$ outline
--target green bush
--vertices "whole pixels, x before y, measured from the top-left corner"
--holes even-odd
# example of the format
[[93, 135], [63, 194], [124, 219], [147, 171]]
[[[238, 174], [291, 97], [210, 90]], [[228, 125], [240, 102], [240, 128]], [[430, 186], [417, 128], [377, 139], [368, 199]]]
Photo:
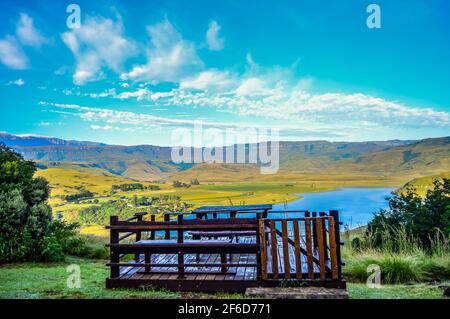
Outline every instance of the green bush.
[[0, 263], [22, 261], [58, 261], [63, 259], [65, 253], [76, 252], [84, 249], [83, 244], [76, 236], [75, 230], [78, 225], [69, 225], [52, 219], [52, 211], [47, 202], [50, 192], [49, 184], [43, 177], [33, 178], [36, 168], [34, 162], [24, 160], [22, 156], [0, 143]]
[[[404, 230], [407, 237], [411, 237], [417, 240], [419, 245], [426, 249], [433, 249], [432, 238], [437, 231], [442, 233], [443, 237], [448, 239], [450, 235], [450, 179], [445, 178], [441, 181], [436, 179], [433, 183], [433, 188], [427, 191], [425, 198], [421, 198], [414, 189], [408, 188], [405, 193], [395, 194], [389, 200], [389, 209], [379, 211], [369, 223], [367, 227], [367, 232], [372, 236], [372, 245], [376, 247], [381, 247], [386, 245], [382, 238], [393, 238], [399, 230]], [[389, 243], [392, 250], [401, 250], [398, 244], [402, 242], [393, 241]], [[385, 236], [387, 232], [391, 236]]]

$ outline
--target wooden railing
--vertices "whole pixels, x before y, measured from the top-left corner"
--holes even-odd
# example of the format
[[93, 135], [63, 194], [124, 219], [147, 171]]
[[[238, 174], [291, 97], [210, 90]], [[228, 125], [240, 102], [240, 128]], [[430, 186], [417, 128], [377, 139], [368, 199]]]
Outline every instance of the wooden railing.
[[[231, 267], [256, 267], [256, 281], [268, 283], [283, 280], [314, 281], [318, 282], [329, 281], [342, 281], [341, 258], [340, 246], [339, 215], [337, 211], [322, 212], [296, 211], [280, 211], [280, 213], [301, 213], [300, 217], [266, 218], [258, 213], [254, 218], [219, 218], [214, 215], [212, 219], [196, 218], [186, 218], [186, 214], [166, 214], [163, 221], [156, 221], [155, 215], [151, 215], [144, 221], [145, 213], [139, 213], [130, 218], [120, 221], [117, 216], [111, 216], [108, 228], [110, 232], [110, 261], [108, 265], [111, 271], [110, 278], [120, 278], [122, 267], [141, 267], [144, 273], [152, 274], [153, 268], [162, 267], [150, 257], [155, 254], [166, 254], [175, 255], [176, 262], [164, 263], [163, 268], [174, 268], [173, 273], [177, 274], [178, 279], [185, 278], [186, 268], [193, 267], [219, 268], [222, 273], [227, 273]], [[243, 233], [254, 240], [239, 243], [239, 241], [199, 240], [193, 233], [205, 232], [211, 234], [215, 234], [221, 231], [232, 233]], [[186, 263], [184, 257], [188, 254], [215, 254], [220, 256], [220, 262], [209, 263], [194, 262]], [[248, 254], [256, 257], [252, 263], [233, 262], [225, 257], [229, 254]], [[123, 261], [124, 256], [134, 256], [134, 260]]]
[[318, 214], [306, 212], [304, 218], [289, 218], [263, 219], [259, 220], [259, 234], [261, 243], [267, 243], [261, 248], [262, 280], [295, 279], [300, 280], [304, 279], [313, 280], [318, 279], [323, 280], [342, 280], [342, 266], [340, 248], [339, 216], [337, 211], [330, 211], [329, 215], [323, 212]]
[[[151, 254], [178, 254], [178, 260], [177, 264], [166, 264], [162, 266], [177, 268], [178, 278], [184, 278], [185, 267], [220, 267], [224, 273], [228, 267], [245, 267], [256, 266], [258, 277], [261, 277], [261, 263], [252, 265], [246, 264], [230, 264], [226, 262], [225, 254], [252, 254], [259, 255], [259, 241], [250, 244], [219, 241], [195, 240], [185, 240], [185, 233], [191, 231], [241, 231], [252, 230], [256, 232], [258, 228], [258, 221], [254, 218], [214, 219], [209, 220], [195, 219], [184, 219], [183, 214], [179, 214], [176, 221], [167, 220], [163, 221], [155, 221], [153, 217], [148, 221], [143, 221], [141, 216], [132, 220], [119, 221], [117, 216], [110, 216], [110, 225], [106, 227], [110, 230], [110, 261], [107, 265], [111, 267], [111, 278], [118, 278], [120, 274], [120, 267], [145, 267], [146, 271], [150, 272], [152, 267], [157, 267], [162, 265], [151, 263]], [[189, 253], [198, 254], [221, 254], [221, 263], [202, 265], [198, 263], [185, 265], [184, 256]], [[135, 254], [135, 261], [138, 261], [141, 254], [145, 256], [145, 262], [134, 263], [120, 262], [122, 257], [130, 254]], [[135, 243], [121, 243], [121, 241], [131, 236], [136, 233]], [[164, 240], [155, 240], [155, 232], [164, 232]], [[174, 240], [170, 240], [174, 231], [176, 235]]]

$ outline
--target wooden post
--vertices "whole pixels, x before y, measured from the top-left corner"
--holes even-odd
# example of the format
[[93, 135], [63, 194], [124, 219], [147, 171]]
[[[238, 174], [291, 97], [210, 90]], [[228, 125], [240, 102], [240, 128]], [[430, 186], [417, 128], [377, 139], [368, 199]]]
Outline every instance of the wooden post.
[[325, 261], [324, 240], [324, 235], [322, 226], [324, 221], [320, 218], [316, 217], [315, 222], [317, 231], [318, 243], [319, 264], [320, 278], [321, 280], [325, 280], [326, 269], [325, 268]]
[[282, 233], [283, 253], [283, 263], [284, 267], [285, 279], [290, 279], [291, 272], [290, 267], [289, 253], [288, 232], [288, 227], [287, 220], [282, 220]]
[[[135, 236], [136, 234], [135, 241], [137, 242], [141, 240], [142, 236], [142, 231], [138, 230], [137, 229]], [[137, 222], [141, 222], [143, 219], [143, 215], [141, 214], [136, 215], [137, 219], [136, 220]], [[140, 258], [140, 254], [136, 253], [134, 258], [135, 262], [139, 262]]]
[[334, 224], [336, 243], [336, 252], [337, 258], [338, 278], [342, 280], [342, 270], [341, 249], [340, 228], [339, 214], [338, 210], [330, 210], [329, 213], [330, 216], [333, 216], [334, 220]]
[[[184, 254], [180, 249], [178, 252], [178, 277], [179, 279], [183, 279], [185, 278], [184, 271]], [[184, 230], [180, 228], [179, 227], [177, 234], [177, 243], [179, 244], [183, 244], [184, 240]], [[178, 225], [183, 225], [183, 214], [179, 214], [178, 217]]]
[[301, 259], [300, 242], [300, 235], [299, 224], [297, 220], [294, 220], [293, 223], [294, 238], [295, 254], [296, 275], [296, 279], [299, 280], [303, 279], [302, 278], [302, 263]]
[[338, 266], [337, 268], [338, 262], [337, 263], [336, 243], [335, 224], [333, 216], [329, 216], [328, 219], [329, 238], [330, 246], [331, 271], [331, 276], [333, 280], [339, 279], [338, 276]]
[[260, 256], [261, 274], [261, 278], [258, 278], [258, 280], [267, 280], [267, 255], [266, 246], [265, 225], [265, 220], [261, 219], [259, 219], [259, 229], [258, 227], [259, 236]]
[[277, 246], [276, 229], [276, 225], [274, 220], [271, 220], [270, 223], [271, 241], [271, 245], [272, 265], [273, 279], [277, 280], [279, 278], [278, 265], [278, 250]]
[[[164, 239], [170, 239], [170, 230], [165, 230], [165, 234]], [[165, 215], [164, 213], [164, 221], [166, 222], [170, 222], [170, 215], [166, 213]]]
[[[151, 263], [151, 254], [149, 253], [145, 253], [144, 255], [144, 259], [145, 263]], [[155, 240], [155, 232], [156, 231], [152, 230], [150, 231], [150, 235], [148, 239], [153, 240]], [[152, 214], [150, 217], [151, 222], [154, 222], [155, 220], [155, 215]], [[145, 271], [151, 271], [151, 266], [146, 266], [145, 269]]]
[[[326, 223], [327, 219], [323, 218], [325, 219], [322, 219], [322, 228], [323, 238], [324, 252], [325, 260], [328, 260], [329, 258], [328, 250], [327, 235], [327, 230]], [[323, 212], [318, 213], [321, 217], [325, 217], [327, 215]]]
[[305, 223], [306, 243], [307, 257], [308, 279], [314, 279], [313, 258], [312, 246], [311, 223], [310, 213], [309, 212], [305, 212]]
[[[153, 229], [150, 233], [150, 240], [155, 240], [155, 232]], [[155, 222], [155, 215], [151, 215], [151, 222]]]
[[[114, 247], [110, 247], [110, 262], [113, 263], [119, 263], [120, 261], [120, 255], [116, 252]], [[114, 229], [110, 229], [110, 244], [115, 244], [119, 243], [119, 233], [118, 231]], [[110, 266], [110, 277], [113, 278], [118, 278], [120, 275], [120, 267], [118, 266]], [[118, 220], [118, 216], [110, 216], [110, 225], [112, 226], [117, 224]]]
[[315, 217], [317, 217], [317, 213], [316, 212], [312, 212], [313, 221], [312, 226], [312, 233], [313, 245], [313, 249], [316, 254], [318, 246], [317, 237], [317, 226], [315, 221]]

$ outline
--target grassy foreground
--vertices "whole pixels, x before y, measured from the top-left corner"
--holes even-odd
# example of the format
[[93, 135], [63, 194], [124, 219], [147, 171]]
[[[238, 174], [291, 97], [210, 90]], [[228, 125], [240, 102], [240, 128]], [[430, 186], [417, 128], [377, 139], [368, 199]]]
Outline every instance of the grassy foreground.
[[[68, 257], [65, 263], [50, 264], [36, 263], [25, 263], [0, 266], [0, 298], [244, 298], [242, 294], [230, 294], [220, 293], [212, 294], [190, 293], [173, 293], [168, 291], [136, 289], [120, 289], [110, 290], [104, 288], [104, 280], [108, 274], [108, 269], [104, 265], [105, 261]], [[426, 284], [402, 285], [383, 285], [380, 289], [368, 288], [364, 283], [348, 283], [348, 290], [351, 298], [362, 298], [366, 299], [377, 298], [399, 299], [410, 298], [428, 299], [443, 298], [442, 292], [438, 286]], [[67, 288], [67, 280], [68, 276], [67, 267], [70, 263], [80, 265], [81, 273], [81, 288]]]

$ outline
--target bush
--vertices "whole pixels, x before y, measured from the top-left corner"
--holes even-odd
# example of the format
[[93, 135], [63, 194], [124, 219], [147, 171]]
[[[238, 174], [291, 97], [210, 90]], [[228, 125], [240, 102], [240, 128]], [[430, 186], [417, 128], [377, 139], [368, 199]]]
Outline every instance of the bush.
[[[425, 198], [421, 198], [412, 188], [408, 188], [405, 193], [395, 194], [389, 200], [389, 209], [381, 211], [375, 214], [373, 219], [369, 222], [366, 235], [369, 234], [372, 238], [372, 245], [375, 247], [381, 247], [387, 243], [383, 242], [383, 237], [395, 237], [400, 230], [404, 232], [406, 237], [416, 239], [419, 245], [427, 249], [433, 249], [433, 237], [436, 232], [442, 233], [443, 237], [448, 240], [450, 233], [450, 179], [444, 179], [441, 181], [436, 179], [433, 183], [433, 188], [427, 191]], [[395, 241], [390, 243], [392, 250], [401, 250], [398, 244], [405, 241]]]
[[0, 263], [20, 261], [57, 261], [63, 259], [65, 253], [75, 250], [82, 250], [83, 244], [76, 237], [76, 225], [69, 225], [52, 220], [52, 211], [47, 202], [50, 192], [48, 182], [43, 178], [33, 178], [36, 168], [34, 162], [24, 160], [22, 156], [0, 143]]

